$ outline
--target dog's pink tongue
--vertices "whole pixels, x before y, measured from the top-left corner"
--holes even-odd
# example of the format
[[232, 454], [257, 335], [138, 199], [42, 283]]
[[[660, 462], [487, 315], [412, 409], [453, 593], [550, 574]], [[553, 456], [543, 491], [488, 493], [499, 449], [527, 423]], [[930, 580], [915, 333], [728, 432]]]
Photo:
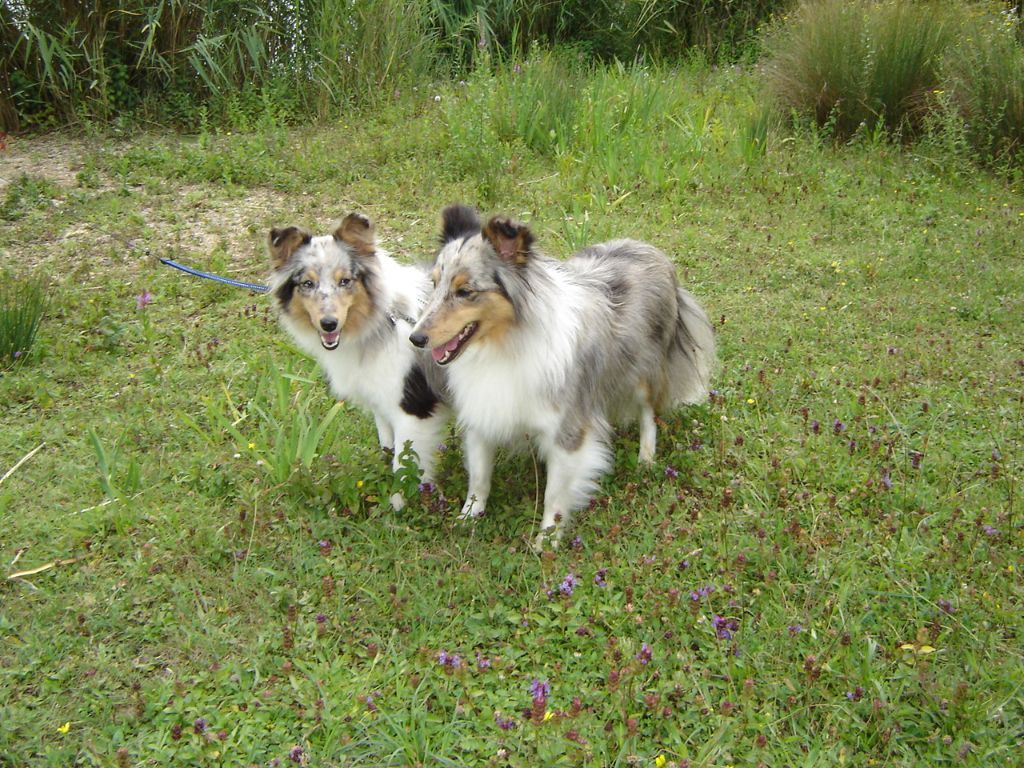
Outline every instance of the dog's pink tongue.
[[432, 356], [435, 361], [439, 361], [459, 346], [459, 338], [457, 335], [443, 345], [432, 349]]

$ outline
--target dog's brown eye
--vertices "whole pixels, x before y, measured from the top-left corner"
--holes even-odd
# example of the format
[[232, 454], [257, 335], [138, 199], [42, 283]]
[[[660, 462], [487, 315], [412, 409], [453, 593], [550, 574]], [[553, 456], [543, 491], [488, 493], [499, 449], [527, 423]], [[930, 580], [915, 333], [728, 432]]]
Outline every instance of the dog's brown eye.
[[306, 280], [301, 283], [300, 287], [305, 290], [313, 290], [315, 287], [315, 283], [311, 280]]
[[353, 282], [351, 278], [343, 278], [339, 280], [339, 286], [343, 288], [349, 287]]
[[461, 287], [455, 291], [455, 296], [462, 299], [466, 299], [471, 297], [476, 293], [472, 289], [465, 287]]

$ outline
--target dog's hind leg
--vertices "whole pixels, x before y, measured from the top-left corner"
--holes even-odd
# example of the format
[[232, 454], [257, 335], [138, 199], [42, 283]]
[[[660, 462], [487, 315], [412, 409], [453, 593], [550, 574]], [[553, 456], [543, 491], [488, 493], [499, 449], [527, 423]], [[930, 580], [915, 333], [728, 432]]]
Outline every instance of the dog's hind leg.
[[649, 464], [653, 462], [656, 450], [657, 434], [657, 428], [652, 394], [653, 388], [649, 382], [643, 381], [636, 388], [636, 405], [639, 411], [639, 447], [638, 462], [645, 464]]
[[467, 430], [464, 439], [464, 454], [468, 475], [468, 486], [467, 497], [459, 518], [465, 520], [481, 516], [485, 511], [491, 487], [495, 452], [495, 445], [480, 434], [473, 430]]
[[646, 403], [641, 406], [640, 423], [640, 442], [638, 460], [642, 463], [651, 464], [654, 460], [656, 449], [656, 441], [657, 429], [654, 411], [652, 407]]

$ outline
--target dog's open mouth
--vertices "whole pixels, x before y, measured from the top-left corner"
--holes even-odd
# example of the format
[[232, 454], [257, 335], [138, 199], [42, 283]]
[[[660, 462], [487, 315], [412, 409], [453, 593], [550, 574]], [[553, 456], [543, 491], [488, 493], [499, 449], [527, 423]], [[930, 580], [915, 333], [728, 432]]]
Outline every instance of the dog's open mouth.
[[432, 356], [435, 362], [440, 365], [445, 365], [451, 362], [459, 353], [468, 339], [473, 335], [477, 328], [477, 322], [471, 322], [462, 329], [458, 334], [441, 346], [432, 349]]
[[331, 332], [321, 332], [320, 335], [322, 346], [328, 350], [333, 350], [339, 345], [340, 339], [340, 331], [333, 331]]

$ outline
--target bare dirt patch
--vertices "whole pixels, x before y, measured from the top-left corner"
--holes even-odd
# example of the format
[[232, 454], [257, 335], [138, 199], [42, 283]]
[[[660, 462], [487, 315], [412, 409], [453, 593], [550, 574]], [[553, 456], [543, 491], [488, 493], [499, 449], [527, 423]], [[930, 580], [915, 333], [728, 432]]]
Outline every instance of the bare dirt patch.
[[87, 139], [58, 134], [50, 134], [42, 136], [27, 138], [7, 136], [6, 148], [0, 152], [0, 195], [8, 185], [23, 175], [43, 178], [62, 187], [75, 186], [77, 182], [77, 175], [83, 166], [83, 157], [90, 151]]

